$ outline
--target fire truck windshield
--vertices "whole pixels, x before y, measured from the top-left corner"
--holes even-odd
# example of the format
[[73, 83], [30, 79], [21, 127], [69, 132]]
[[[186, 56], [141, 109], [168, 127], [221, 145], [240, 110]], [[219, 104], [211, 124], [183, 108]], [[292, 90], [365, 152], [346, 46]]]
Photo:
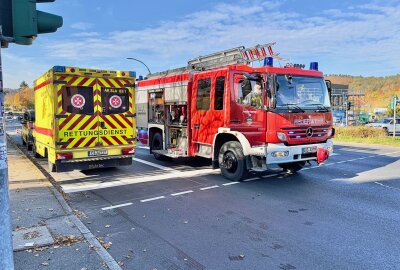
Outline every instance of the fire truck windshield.
[[330, 106], [330, 101], [328, 91], [325, 82], [323, 78], [299, 76], [294, 76], [288, 75], [277, 75], [276, 108], [288, 108], [293, 105], [301, 111], [306, 110], [319, 110], [328, 111]]

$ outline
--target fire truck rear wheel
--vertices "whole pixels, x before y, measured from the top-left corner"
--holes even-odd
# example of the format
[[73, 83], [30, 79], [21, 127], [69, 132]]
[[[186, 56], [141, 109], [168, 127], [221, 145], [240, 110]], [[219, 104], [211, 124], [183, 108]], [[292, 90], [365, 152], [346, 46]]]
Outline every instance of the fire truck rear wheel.
[[219, 162], [222, 174], [226, 178], [232, 181], [239, 181], [243, 180], [246, 176], [248, 172], [246, 165], [245, 156], [244, 156], [242, 147], [240, 143], [236, 141], [230, 141], [223, 144], [220, 150], [219, 155]]
[[[163, 139], [161, 134], [157, 132], [153, 135], [151, 149], [154, 150], [162, 150], [163, 146]], [[160, 160], [164, 160], [165, 158], [166, 157], [162, 155], [157, 153], [153, 153], [155, 159]]]
[[290, 173], [295, 173], [302, 169], [305, 165], [305, 163], [304, 161], [300, 161], [298, 162], [289, 163], [283, 164], [279, 164], [280, 167]]

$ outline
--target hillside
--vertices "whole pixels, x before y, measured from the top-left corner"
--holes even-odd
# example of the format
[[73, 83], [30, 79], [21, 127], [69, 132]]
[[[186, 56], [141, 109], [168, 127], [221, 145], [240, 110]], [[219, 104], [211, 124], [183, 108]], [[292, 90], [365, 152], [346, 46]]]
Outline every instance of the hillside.
[[370, 106], [371, 110], [378, 107], [389, 107], [390, 98], [395, 95], [400, 96], [400, 75], [389, 76], [385, 77], [363, 77], [357, 76], [335, 75], [329, 75], [325, 78], [331, 80], [333, 84], [348, 84], [350, 92], [360, 93], [358, 92], [365, 93], [366, 97], [366, 104]]

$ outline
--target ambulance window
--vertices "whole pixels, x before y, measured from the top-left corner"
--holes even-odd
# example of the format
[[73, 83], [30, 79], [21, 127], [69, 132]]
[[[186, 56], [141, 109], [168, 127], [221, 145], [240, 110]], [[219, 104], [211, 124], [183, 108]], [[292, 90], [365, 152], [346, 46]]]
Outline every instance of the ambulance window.
[[203, 80], [198, 80], [197, 98], [196, 99], [197, 103], [196, 104], [196, 109], [199, 110], [209, 110], [210, 106], [210, 101], [211, 83], [211, 79], [201, 79]]
[[80, 114], [91, 115], [94, 113], [93, 100], [93, 87], [73, 86], [64, 86], [61, 91], [62, 91], [62, 108], [67, 112], [75, 114]]
[[108, 88], [102, 87], [101, 91], [102, 105], [102, 111], [103, 115], [116, 114], [124, 113], [125, 112], [129, 110], [129, 92], [127, 88]]
[[225, 83], [225, 77], [221, 76], [216, 79], [215, 93], [214, 108], [216, 110], [222, 110], [223, 108], [224, 87]]

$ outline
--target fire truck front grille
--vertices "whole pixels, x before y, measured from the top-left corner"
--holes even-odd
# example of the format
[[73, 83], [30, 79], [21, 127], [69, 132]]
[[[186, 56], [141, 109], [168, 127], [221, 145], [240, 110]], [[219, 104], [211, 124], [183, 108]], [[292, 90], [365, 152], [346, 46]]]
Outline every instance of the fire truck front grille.
[[316, 126], [311, 128], [312, 130], [312, 135], [310, 136], [310, 129], [308, 132], [309, 132], [307, 135], [307, 130], [311, 127], [303, 127], [285, 128], [281, 128], [286, 134], [289, 139], [294, 139], [292, 140], [300, 139], [311, 138], [315, 138], [327, 136], [328, 130], [329, 130], [329, 126]]

